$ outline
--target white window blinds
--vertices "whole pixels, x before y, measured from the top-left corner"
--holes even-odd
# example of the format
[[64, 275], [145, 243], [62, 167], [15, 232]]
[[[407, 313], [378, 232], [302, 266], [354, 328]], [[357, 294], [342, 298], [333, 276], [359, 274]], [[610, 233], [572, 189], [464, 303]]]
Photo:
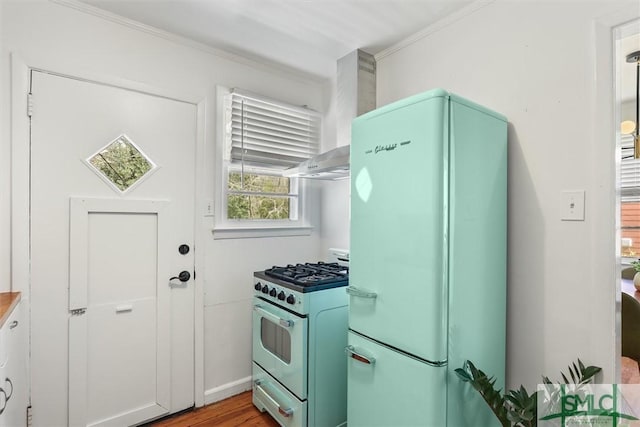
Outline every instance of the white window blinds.
[[623, 202], [632, 201], [640, 201], [640, 159], [634, 159], [633, 139], [633, 135], [621, 135], [621, 147], [622, 157], [620, 170], [621, 180], [621, 199]]
[[293, 106], [235, 89], [226, 97], [226, 160], [232, 163], [239, 163], [245, 166], [254, 166], [273, 169], [285, 169], [296, 165], [317, 153], [319, 144], [320, 114], [305, 108]]

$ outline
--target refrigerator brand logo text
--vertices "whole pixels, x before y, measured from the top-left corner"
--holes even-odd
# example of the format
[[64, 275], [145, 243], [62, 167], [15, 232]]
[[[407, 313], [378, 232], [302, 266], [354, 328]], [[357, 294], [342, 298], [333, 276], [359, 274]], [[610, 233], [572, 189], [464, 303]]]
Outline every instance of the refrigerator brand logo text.
[[373, 150], [369, 150], [365, 151], [365, 154], [370, 154], [372, 153], [377, 154], [380, 152], [387, 151], [391, 151], [395, 150], [398, 146], [404, 146], [409, 144], [412, 142], [409, 140], [398, 143], [394, 143], [385, 145], [377, 145]]
[[376, 154], [381, 151], [391, 151], [395, 149], [398, 145], [399, 144], [395, 143], [393, 144], [389, 144], [385, 146], [381, 145], [376, 146], [375, 151]]

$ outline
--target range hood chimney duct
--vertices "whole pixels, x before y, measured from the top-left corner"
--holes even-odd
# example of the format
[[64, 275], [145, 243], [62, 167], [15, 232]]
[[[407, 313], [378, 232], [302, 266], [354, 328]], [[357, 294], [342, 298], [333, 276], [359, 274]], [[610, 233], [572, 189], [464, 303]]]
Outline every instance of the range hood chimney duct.
[[351, 121], [358, 116], [375, 109], [376, 103], [376, 64], [374, 56], [361, 50], [356, 50], [338, 60], [337, 67], [337, 116], [336, 120], [337, 132], [337, 146], [350, 145], [351, 137]]
[[375, 109], [376, 103], [376, 63], [373, 55], [358, 49], [339, 59], [337, 63], [337, 102], [336, 117], [337, 139], [336, 144], [337, 148], [313, 157], [297, 166], [285, 171], [285, 175], [317, 179], [334, 180], [350, 177], [349, 162], [351, 135], [351, 125], [353, 118]]

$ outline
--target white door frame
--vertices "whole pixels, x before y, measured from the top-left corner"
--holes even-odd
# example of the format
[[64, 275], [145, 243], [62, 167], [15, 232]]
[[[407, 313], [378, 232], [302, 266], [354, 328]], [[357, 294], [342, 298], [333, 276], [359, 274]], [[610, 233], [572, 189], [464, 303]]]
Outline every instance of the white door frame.
[[[620, 189], [621, 179], [621, 161], [619, 156], [621, 148], [621, 139], [618, 125], [621, 121], [621, 105], [619, 101], [621, 97], [621, 69], [622, 65], [618, 60], [617, 54], [618, 42], [624, 38], [636, 34], [640, 34], [640, 14], [636, 4], [636, 14], [629, 13], [623, 21], [612, 26], [611, 33], [611, 43], [613, 63], [611, 67], [612, 73], [611, 79], [612, 85], [611, 90], [613, 107], [612, 126], [615, 132], [608, 135], [619, 135], [616, 139], [616, 156], [610, 164], [614, 168], [615, 198], [615, 213], [614, 217], [615, 231], [615, 244], [614, 248], [615, 260], [615, 330], [615, 377], [613, 382], [621, 383], [621, 339], [622, 335], [621, 324], [621, 238], [622, 231], [621, 214], [621, 193]], [[630, 52], [620, 52], [623, 56]]]
[[620, 201], [618, 172], [620, 160], [615, 158], [615, 153], [619, 151], [620, 141], [615, 140], [619, 127], [620, 108], [617, 104], [618, 97], [615, 92], [618, 67], [615, 61], [615, 43], [620, 37], [620, 28], [632, 21], [640, 18], [640, 13], [636, 2], [630, 1], [614, 13], [594, 19], [592, 45], [594, 46], [593, 67], [589, 71], [593, 83], [592, 116], [591, 164], [591, 188], [602, 190], [594, 191], [589, 201], [590, 211], [595, 211], [597, 206], [607, 208], [608, 214], [592, 218], [592, 241], [591, 258], [588, 262], [592, 281], [591, 296], [592, 300], [604, 301], [609, 308], [604, 312], [615, 314], [604, 319], [600, 316], [590, 316], [590, 330], [602, 331], [602, 323], [611, 328], [610, 335], [603, 339], [593, 343], [593, 355], [596, 360], [607, 360], [608, 364], [602, 366], [605, 375], [604, 382], [620, 383], [620, 361], [621, 343], [620, 336], [621, 282], [620, 267], [621, 263], [620, 250]]
[[[30, 121], [27, 113], [29, 109], [27, 95], [30, 89], [30, 72], [35, 70], [68, 78], [104, 85], [117, 87], [192, 104], [197, 108], [197, 129], [195, 153], [195, 191], [194, 246], [196, 250], [194, 256], [195, 272], [204, 272], [204, 236], [199, 219], [199, 213], [204, 212], [205, 146], [205, 105], [209, 103], [208, 97], [197, 99], [184, 93], [178, 93], [109, 75], [89, 73], [85, 71], [68, 69], [64, 64], [41, 63], [32, 59], [26, 60], [16, 53], [11, 53], [11, 221], [11, 275], [12, 291], [22, 292], [22, 299], [30, 301]], [[195, 407], [204, 406], [204, 299], [203, 274], [195, 274], [194, 283], [194, 389]]]

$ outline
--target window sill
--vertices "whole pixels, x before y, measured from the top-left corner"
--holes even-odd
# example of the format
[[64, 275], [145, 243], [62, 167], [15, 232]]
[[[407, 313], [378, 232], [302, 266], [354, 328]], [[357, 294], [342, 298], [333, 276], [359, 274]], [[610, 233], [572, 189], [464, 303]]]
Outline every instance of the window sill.
[[308, 226], [283, 226], [279, 227], [216, 227], [212, 229], [213, 237], [215, 239], [232, 239], [253, 238], [276, 237], [305, 236], [310, 236], [314, 227]]

